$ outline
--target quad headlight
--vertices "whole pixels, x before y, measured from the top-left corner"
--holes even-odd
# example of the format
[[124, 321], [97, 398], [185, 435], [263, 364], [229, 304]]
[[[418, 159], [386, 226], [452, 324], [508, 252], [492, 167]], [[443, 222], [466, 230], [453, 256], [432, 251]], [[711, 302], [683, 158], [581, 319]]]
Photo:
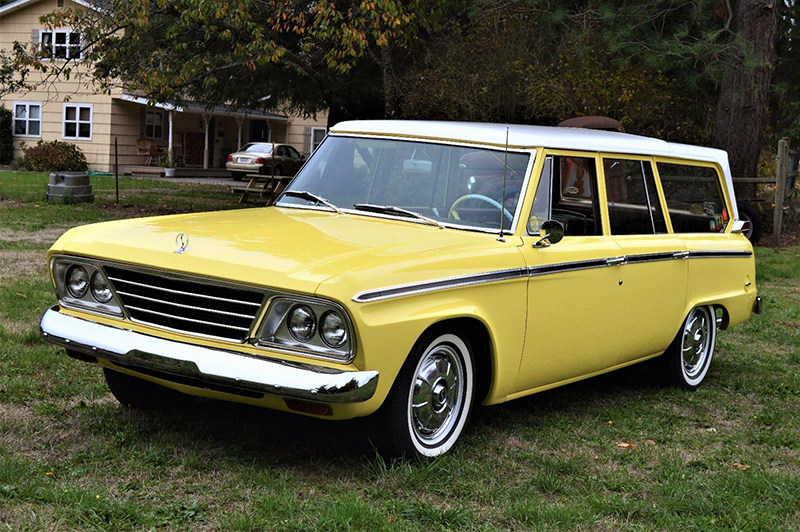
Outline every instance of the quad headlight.
[[344, 309], [329, 301], [313, 298], [276, 297], [271, 303], [257, 336], [257, 345], [287, 348], [303, 352], [309, 355], [341, 361], [349, 361], [353, 355], [351, 324]]
[[81, 259], [57, 256], [51, 260], [51, 269], [59, 302], [62, 306], [121, 316], [123, 312], [116, 300], [111, 286], [100, 265], [95, 263], [89, 259]]

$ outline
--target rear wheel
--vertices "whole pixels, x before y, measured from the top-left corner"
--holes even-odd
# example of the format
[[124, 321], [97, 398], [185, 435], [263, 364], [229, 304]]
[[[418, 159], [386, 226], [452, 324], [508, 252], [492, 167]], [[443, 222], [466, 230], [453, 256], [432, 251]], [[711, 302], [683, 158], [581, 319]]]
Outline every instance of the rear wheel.
[[111, 393], [121, 404], [134, 408], [153, 410], [165, 409], [188, 400], [188, 396], [176, 391], [133, 376], [106, 368], [103, 368], [104, 376]]
[[232, 178], [233, 180], [237, 181], [241, 181], [243, 178], [245, 174], [244, 173], [236, 172], [231, 172]]
[[686, 318], [680, 331], [669, 347], [661, 357], [663, 376], [669, 384], [683, 388], [693, 390], [700, 386], [707, 374], [714, 353], [716, 337], [716, 319], [714, 308], [710, 306], [701, 306], [693, 309]]
[[474, 359], [468, 339], [457, 333], [439, 331], [426, 333], [417, 343], [402, 368], [389, 395], [377, 415], [379, 432], [376, 439], [380, 451], [386, 457], [402, 457], [415, 459], [440, 455], [450, 450], [462, 434], [471, 410], [474, 393]]

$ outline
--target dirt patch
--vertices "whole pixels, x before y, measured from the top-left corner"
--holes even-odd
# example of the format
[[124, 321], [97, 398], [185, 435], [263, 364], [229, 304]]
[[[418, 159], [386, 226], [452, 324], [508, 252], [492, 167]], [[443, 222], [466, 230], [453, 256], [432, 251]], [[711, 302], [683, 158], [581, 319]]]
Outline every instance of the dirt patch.
[[783, 327], [785, 327], [795, 329], [800, 329], [800, 323], [794, 322], [777, 322], [777, 324]]
[[48, 272], [46, 262], [46, 251], [0, 251], [0, 281], [4, 282], [19, 280], [26, 277], [35, 277], [46, 278]]
[[5, 229], [0, 229], [0, 240], [7, 242], [12, 242], [17, 243], [22, 242], [40, 245], [50, 245], [69, 229], [69, 227], [51, 227], [37, 231], [16, 231]]

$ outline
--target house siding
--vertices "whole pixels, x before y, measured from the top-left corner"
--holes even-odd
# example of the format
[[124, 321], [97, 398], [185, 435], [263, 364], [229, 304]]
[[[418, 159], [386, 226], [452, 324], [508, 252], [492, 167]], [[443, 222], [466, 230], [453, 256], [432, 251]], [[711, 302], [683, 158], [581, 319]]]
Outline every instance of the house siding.
[[[108, 94], [100, 93], [99, 87], [91, 82], [79, 64], [74, 64], [71, 80], [59, 79], [52, 83], [47, 83], [28, 93], [20, 94], [8, 94], [0, 98], [0, 104], [12, 110], [15, 101], [40, 102], [42, 106], [41, 137], [14, 137], [15, 157], [23, 156], [22, 146], [33, 146], [40, 140], [47, 142], [54, 140], [70, 142], [78, 146], [85, 155], [91, 171], [114, 171], [114, 140], [118, 141], [120, 173], [128, 172], [131, 166], [142, 166], [148, 157], [140, 154], [135, 142], [143, 136], [142, 117], [143, 105], [122, 100], [122, 91], [118, 89]], [[56, 0], [41, 0], [26, 5], [0, 17], [0, 49], [10, 50], [15, 42], [30, 43], [32, 31], [44, 28], [38, 18], [59, 9]], [[308, 153], [310, 127], [326, 127], [327, 113], [311, 118], [290, 116], [289, 120], [270, 120], [271, 137], [274, 142], [289, 143], [302, 152]], [[211, 142], [209, 167], [224, 167], [225, 155], [237, 149], [238, 124], [232, 116], [216, 115], [216, 127]], [[65, 100], [73, 104], [92, 104], [92, 140], [63, 139], [63, 117]], [[196, 135], [204, 131], [201, 114], [195, 113], [175, 113], [175, 145], [181, 144], [181, 133]], [[166, 152], [168, 141], [168, 117], [165, 113], [164, 137], [155, 141]], [[241, 142], [248, 142], [248, 121], [244, 122]], [[30, 73], [31, 82], [42, 81], [41, 73]], [[80, 9], [86, 8], [67, 0], [65, 6]], [[197, 163], [196, 152], [193, 161]]]

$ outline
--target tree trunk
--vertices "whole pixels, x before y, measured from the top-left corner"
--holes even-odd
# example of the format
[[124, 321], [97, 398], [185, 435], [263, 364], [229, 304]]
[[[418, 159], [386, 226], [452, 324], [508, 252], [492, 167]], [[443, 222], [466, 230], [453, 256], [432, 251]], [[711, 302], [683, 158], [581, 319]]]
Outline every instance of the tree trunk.
[[[734, 3], [733, 33], [747, 46], [747, 51], [739, 51], [734, 58], [733, 63], [724, 74], [716, 110], [713, 137], [714, 145], [728, 152], [732, 175], [742, 177], [754, 177], [756, 174], [766, 116], [767, 100], [770, 84], [778, 18], [778, 0], [739, 0]], [[751, 197], [755, 195], [755, 183], [737, 187], [740, 197]], [[756, 68], [746, 66], [748, 57], [756, 60]]]

